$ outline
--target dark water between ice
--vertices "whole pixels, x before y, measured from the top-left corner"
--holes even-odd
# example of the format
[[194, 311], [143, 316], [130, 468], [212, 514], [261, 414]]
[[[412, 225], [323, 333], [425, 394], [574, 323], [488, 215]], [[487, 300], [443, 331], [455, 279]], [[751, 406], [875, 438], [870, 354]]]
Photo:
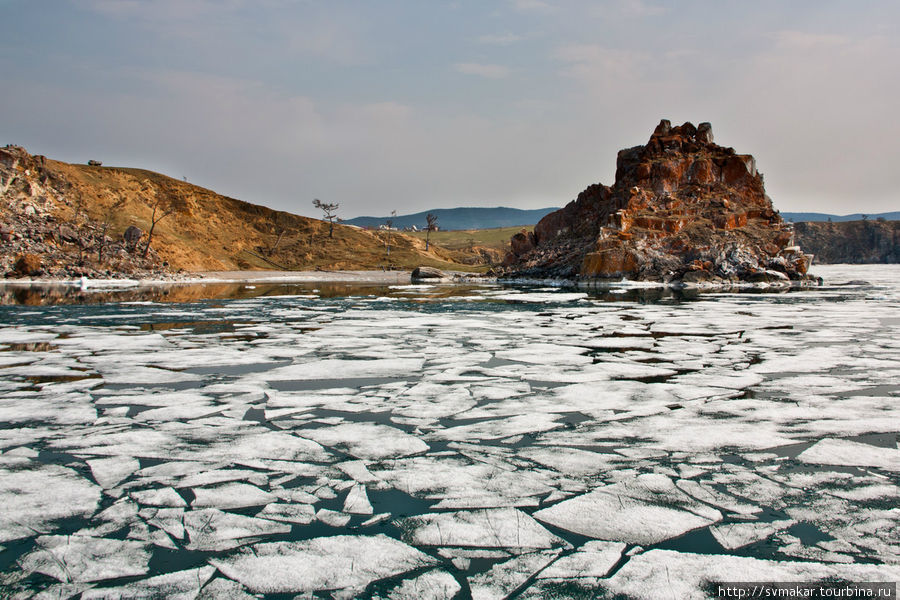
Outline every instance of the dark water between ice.
[[729, 560], [748, 572], [877, 579], [893, 577], [900, 555], [898, 399], [900, 392], [900, 268], [880, 267], [823, 267], [828, 286], [804, 291], [707, 294], [626, 288], [598, 290], [529, 286], [400, 286], [332, 284], [218, 284], [97, 292], [67, 289], [5, 288], [0, 317], [0, 507], [0, 590], [42, 590], [65, 597], [188, 597], [293, 596], [299, 592], [344, 597], [570, 597], [606, 593], [645, 598], [671, 569], [693, 574], [685, 589], [696, 590]]

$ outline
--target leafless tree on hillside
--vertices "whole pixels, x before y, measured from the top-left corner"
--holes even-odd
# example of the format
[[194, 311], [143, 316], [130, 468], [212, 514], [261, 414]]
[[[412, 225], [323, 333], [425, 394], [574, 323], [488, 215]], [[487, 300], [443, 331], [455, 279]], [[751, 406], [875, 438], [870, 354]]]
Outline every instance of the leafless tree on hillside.
[[394, 218], [396, 217], [397, 211], [392, 209], [391, 214], [391, 218], [387, 219], [385, 223], [387, 231], [386, 245], [387, 259], [389, 265], [391, 265], [390, 261], [390, 257], [392, 237], [392, 231], [394, 223]]
[[437, 225], [438, 217], [432, 213], [428, 213], [426, 216], [427, 225], [426, 228], [426, 246], [425, 250], [428, 251], [430, 246], [430, 233], [437, 230]]
[[119, 212], [126, 202], [126, 197], [120, 197], [103, 210], [100, 234], [99, 238], [97, 251], [98, 255], [98, 262], [102, 263], [103, 259], [103, 254], [107, 244], [107, 234], [114, 215]]
[[271, 256], [276, 252], [281, 241], [287, 230], [287, 220], [284, 212], [274, 212], [271, 218], [272, 220], [273, 228], [277, 236], [275, 241], [268, 251], [268, 255]]
[[323, 211], [324, 219], [329, 222], [329, 238], [333, 238], [334, 223], [337, 219], [336, 213], [339, 207], [339, 203], [325, 203], [317, 199], [313, 199], [313, 205], [317, 208]]
[[161, 220], [174, 213], [176, 209], [174, 205], [169, 199], [160, 197], [156, 199], [152, 207], [151, 224], [146, 242], [141, 256], [145, 259], [148, 255], [155, 227]]

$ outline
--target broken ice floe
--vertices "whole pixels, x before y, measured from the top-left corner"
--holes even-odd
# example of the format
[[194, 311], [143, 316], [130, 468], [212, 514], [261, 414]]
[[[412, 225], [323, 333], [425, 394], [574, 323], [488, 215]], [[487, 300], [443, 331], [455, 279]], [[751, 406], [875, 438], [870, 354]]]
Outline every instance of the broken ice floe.
[[146, 544], [140, 542], [82, 536], [42, 536], [37, 538], [35, 548], [18, 562], [20, 567], [24, 572], [36, 572], [44, 574], [63, 582], [90, 582], [146, 574], [150, 555]]
[[373, 581], [390, 577], [433, 564], [435, 560], [412, 547], [381, 534], [374, 536], [336, 536], [297, 542], [279, 542], [258, 544], [249, 549], [221, 559], [209, 561], [224, 574], [257, 593], [295, 593], [363, 588]]
[[186, 547], [193, 550], [214, 551], [226, 550], [257, 541], [271, 535], [287, 533], [292, 529], [289, 524], [261, 518], [257, 518], [221, 511], [217, 509], [204, 509], [185, 512], [183, 516], [183, 526], [189, 541]]
[[524, 548], [543, 549], [567, 545], [565, 541], [552, 534], [527, 514], [515, 508], [499, 508], [468, 511], [426, 514], [399, 520], [396, 525], [403, 531], [403, 539], [409, 543], [425, 546], [453, 546], [487, 548]]
[[658, 543], [696, 528], [709, 526], [723, 518], [719, 511], [697, 501], [677, 488], [671, 480], [664, 475], [641, 475], [633, 480], [601, 487], [587, 494], [563, 501], [553, 506], [537, 511], [534, 515], [539, 521], [589, 537], [644, 545]]
[[900, 471], [900, 450], [893, 448], [884, 448], [847, 440], [825, 439], [820, 441], [799, 455], [797, 459], [810, 463], [849, 466], [861, 466], [876, 467], [895, 472]]

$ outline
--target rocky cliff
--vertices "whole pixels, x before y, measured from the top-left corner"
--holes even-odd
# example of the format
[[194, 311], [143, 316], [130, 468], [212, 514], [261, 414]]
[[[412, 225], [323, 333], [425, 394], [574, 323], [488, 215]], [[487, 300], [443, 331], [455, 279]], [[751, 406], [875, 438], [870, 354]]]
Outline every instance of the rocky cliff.
[[[479, 268], [469, 263], [485, 261], [471, 252], [447, 251], [432, 244], [426, 252], [425, 242], [396, 232], [373, 232], [336, 224], [332, 237], [327, 222], [282, 212], [217, 194], [210, 190], [153, 172], [139, 169], [70, 164], [31, 154], [19, 146], [0, 147], [0, 276], [47, 276], [55, 278], [128, 276], [133, 277], [156, 277], [172, 271], [263, 269], [375, 269], [384, 267], [409, 268], [420, 265], [454, 269]], [[148, 238], [154, 219], [153, 238]]]
[[791, 227], [783, 221], [765, 193], [763, 176], [758, 172], [754, 158], [715, 144], [710, 124], [672, 126], [664, 119], [656, 128], [647, 144], [619, 151], [614, 185], [592, 184], [565, 207], [544, 217], [531, 233], [518, 233], [511, 242], [511, 251], [505, 262], [505, 275], [519, 277], [620, 278], [671, 282], [738, 281], [783, 281], [804, 279], [812, 258], [794, 245]]
[[816, 262], [828, 264], [900, 263], [900, 221], [859, 220], [844, 222], [804, 222], [795, 224], [796, 240], [803, 248], [816, 256]]

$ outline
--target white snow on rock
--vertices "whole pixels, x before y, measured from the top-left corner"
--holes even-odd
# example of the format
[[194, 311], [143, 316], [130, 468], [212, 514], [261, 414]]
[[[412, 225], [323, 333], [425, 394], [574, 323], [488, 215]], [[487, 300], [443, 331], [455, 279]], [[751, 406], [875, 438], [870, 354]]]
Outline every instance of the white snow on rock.
[[38, 536], [34, 549], [19, 560], [19, 567], [26, 572], [36, 572], [44, 574], [63, 582], [91, 582], [130, 576], [147, 574], [150, 553], [146, 544], [134, 541], [87, 537], [87, 536], [53, 536]]
[[798, 455], [798, 459], [808, 463], [847, 466], [876, 467], [895, 472], [900, 471], [900, 449], [878, 447], [867, 444], [845, 440], [825, 438]]
[[433, 513], [400, 519], [396, 523], [403, 532], [403, 539], [409, 543], [426, 546], [453, 546], [483, 548], [521, 548], [544, 549], [567, 545], [564, 541], [549, 532], [526, 513], [514, 508], [498, 508], [468, 511]]
[[380, 534], [373, 536], [334, 536], [296, 542], [279, 542], [258, 544], [224, 558], [210, 560], [211, 564], [228, 577], [236, 580], [255, 593], [296, 593], [363, 588], [373, 581], [395, 576], [437, 563], [434, 559], [410, 546], [389, 537]]
[[695, 500], [677, 488], [667, 477], [660, 475], [643, 475], [631, 480], [601, 487], [589, 493], [562, 502], [533, 514], [538, 520], [560, 528], [594, 538], [645, 545], [654, 544], [698, 528], [708, 526], [722, 519], [721, 513]]

